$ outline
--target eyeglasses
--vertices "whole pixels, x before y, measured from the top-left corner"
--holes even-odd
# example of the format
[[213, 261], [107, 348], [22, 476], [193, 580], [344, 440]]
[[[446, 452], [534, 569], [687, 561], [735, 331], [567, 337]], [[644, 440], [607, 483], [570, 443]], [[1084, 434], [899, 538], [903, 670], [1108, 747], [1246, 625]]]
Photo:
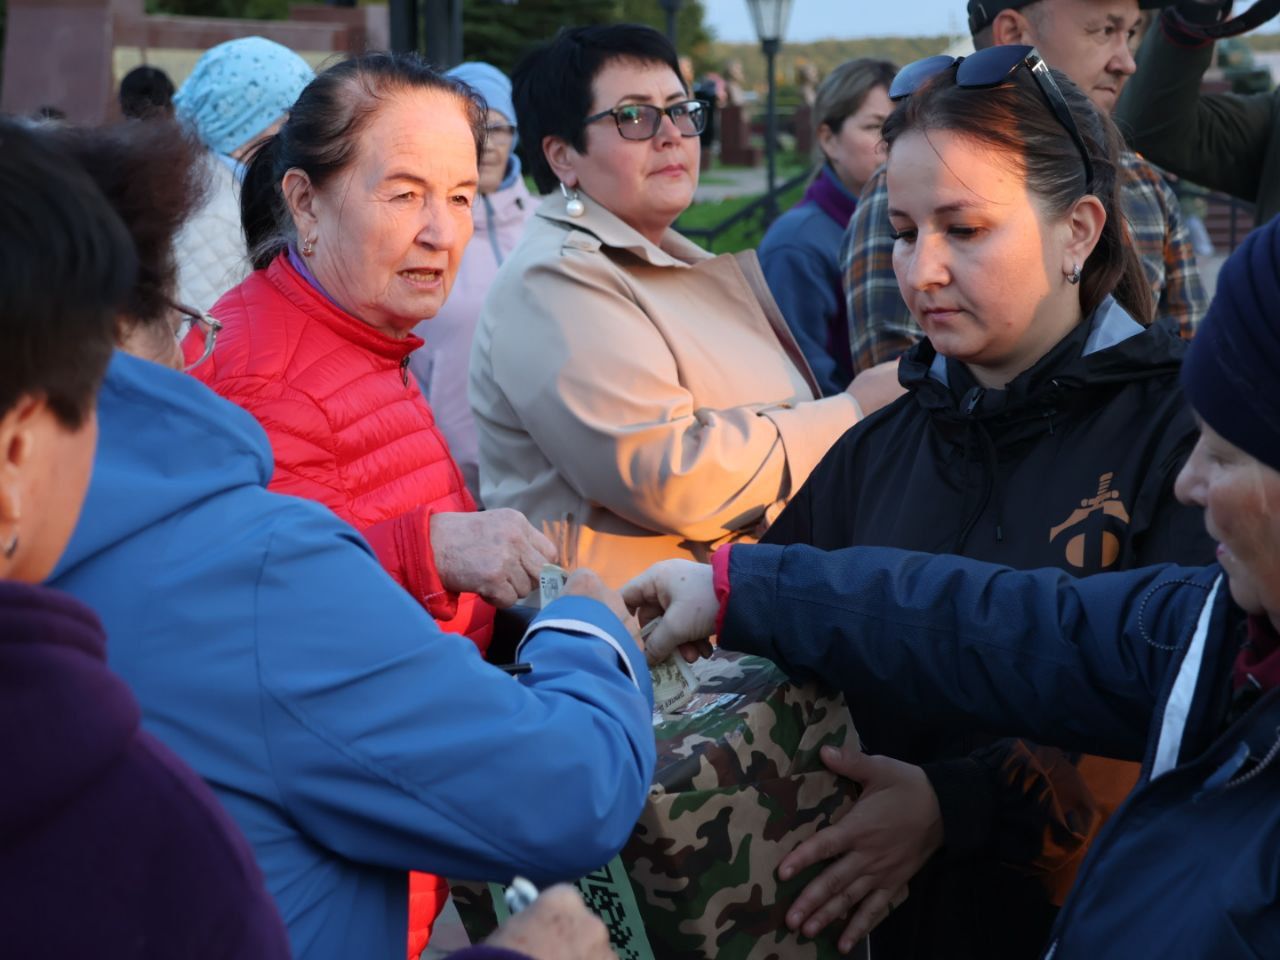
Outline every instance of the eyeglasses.
[[175, 331], [175, 336], [180, 346], [195, 327], [200, 326], [204, 339], [204, 348], [198, 360], [183, 367], [183, 371], [190, 371], [205, 362], [213, 352], [217, 336], [224, 325], [209, 314], [171, 302], [169, 306], [180, 315], [181, 319]]
[[946, 69], [955, 67], [957, 87], [968, 89], [989, 89], [1011, 82], [1014, 73], [1021, 65], [1027, 67], [1054, 115], [1073, 141], [1082, 158], [1086, 180], [1086, 192], [1092, 190], [1094, 179], [1093, 168], [1086, 145], [1064, 97], [1048, 66], [1035, 48], [1028, 45], [1000, 45], [986, 48], [968, 57], [937, 55], [922, 59], [907, 65], [897, 74], [890, 87], [889, 96], [892, 101], [897, 102], [913, 94], [929, 80]]
[[488, 138], [496, 140], [509, 140], [513, 139], [517, 129], [514, 125], [506, 124], [489, 124], [486, 128], [486, 133]]
[[614, 119], [619, 133], [624, 139], [638, 141], [649, 140], [657, 134], [664, 116], [669, 117], [682, 137], [688, 138], [700, 135], [705, 128], [707, 117], [705, 106], [702, 101], [691, 99], [663, 108], [648, 104], [629, 104], [613, 108], [588, 117], [583, 122], [583, 127], [611, 115]]

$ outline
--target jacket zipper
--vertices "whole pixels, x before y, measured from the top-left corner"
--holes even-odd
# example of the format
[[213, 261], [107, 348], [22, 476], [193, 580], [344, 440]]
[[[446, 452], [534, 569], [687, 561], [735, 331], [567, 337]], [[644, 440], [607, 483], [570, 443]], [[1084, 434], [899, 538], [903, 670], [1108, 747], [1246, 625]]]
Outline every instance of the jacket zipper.
[[399, 363], [402, 380], [403, 385], [407, 387], [409, 380], [408, 368], [410, 361], [410, 355], [406, 354]]

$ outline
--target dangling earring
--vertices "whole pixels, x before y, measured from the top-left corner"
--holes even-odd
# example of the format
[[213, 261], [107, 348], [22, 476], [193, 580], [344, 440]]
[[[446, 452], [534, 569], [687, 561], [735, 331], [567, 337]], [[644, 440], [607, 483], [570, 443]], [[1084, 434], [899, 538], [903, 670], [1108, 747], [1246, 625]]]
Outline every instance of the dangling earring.
[[569, 190], [562, 181], [559, 186], [566, 201], [566, 211], [569, 216], [573, 218], [579, 218], [583, 216], [585, 212], [585, 205], [581, 200], [576, 189], [570, 194]]
[[1082, 275], [1080, 265], [1077, 263], [1073, 265], [1073, 270], [1067, 277], [1068, 282], [1073, 285], [1077, 285], [1080, 283]]
[[11, 559], [16, 553], [19, 543], [19, 537], [17, 532], [15, 531], [10, 541], [4, 549], [4, 557], [7, 559]]
[[315, 242], [314, 238], [308, 238], [303, 242], [302, 251], [301, 251], [304, 256], [309, 257], [313, 255], [315, 248]]

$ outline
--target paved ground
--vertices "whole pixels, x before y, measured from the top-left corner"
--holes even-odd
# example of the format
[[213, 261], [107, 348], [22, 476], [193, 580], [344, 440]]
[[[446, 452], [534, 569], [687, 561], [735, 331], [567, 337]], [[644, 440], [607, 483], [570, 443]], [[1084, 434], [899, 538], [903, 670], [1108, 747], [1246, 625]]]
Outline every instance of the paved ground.
[[[703, 172], [693, 202], [709, 202], [745, 196], [753, 196], [763, 194], [766, 190], [767, 174], [763, 164], [755, 168], [737, 168], [728, 170], [717, 167], [713, 167]], [[782, 183], [786, 179], [779, 175], [778, 182]]]

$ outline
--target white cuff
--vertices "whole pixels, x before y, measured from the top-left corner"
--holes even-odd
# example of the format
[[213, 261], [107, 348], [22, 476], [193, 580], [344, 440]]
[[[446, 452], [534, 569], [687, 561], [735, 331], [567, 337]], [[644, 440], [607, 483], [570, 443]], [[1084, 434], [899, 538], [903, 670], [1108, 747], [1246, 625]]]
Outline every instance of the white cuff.
[[603, 640], [613, 648], [624, 665], [625, 671], [637, 689], [641, 689], [630, 659], [615, 637], [606, 630], [591, 623], [575, 619], [550, 619], [539, 621], [531, 625], [518, 645], [515, 654], [516, 659], [519, 660], [521, 652], [534, 634], [543, 629], [554, 629], [593, 636]]

